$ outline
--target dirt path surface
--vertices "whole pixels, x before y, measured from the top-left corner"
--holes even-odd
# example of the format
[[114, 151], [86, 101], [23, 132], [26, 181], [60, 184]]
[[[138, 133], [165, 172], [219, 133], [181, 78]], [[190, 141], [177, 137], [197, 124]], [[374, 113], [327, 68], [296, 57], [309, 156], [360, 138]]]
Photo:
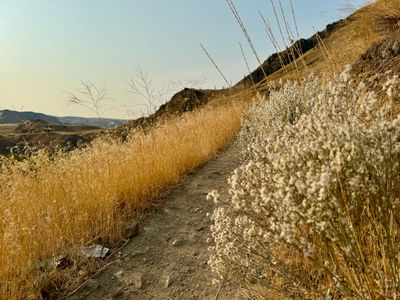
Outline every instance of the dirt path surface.
[[178, 185], [171, 190], [152, 213], [141, 222], [139, 235], [131, 240], [119, 255], [121, 259], [87, 282], [85, 286], [77, 293], [70, 297], [71, 300], [86, 299], [215, 299], [226, 299], [234, 300], [245, 299], [234, 286], [226, 283], [220, 288], [212, 285], [212, 273], [207, 263], [209, 256], [207, 240], [210, 236], [210, 221], [206, 214], [213, 211], [213, 202], [206, 200], [207, 193], [214, 189], [219, 189], [221, 196], [228, 193], [226, 180], [233, 169], [239, 165], [231, 149], [218, 155], [212, 160], [201, 166], [195, 173], [187, 175]]

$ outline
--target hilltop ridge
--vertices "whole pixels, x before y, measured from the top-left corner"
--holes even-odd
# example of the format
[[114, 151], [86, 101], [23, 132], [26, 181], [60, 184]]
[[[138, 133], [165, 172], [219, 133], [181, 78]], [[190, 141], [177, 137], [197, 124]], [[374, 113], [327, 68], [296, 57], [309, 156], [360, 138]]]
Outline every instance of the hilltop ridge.
[[60, 124], [75, 125], [86, 125], [95, 126], [103, 128], [112, 128], [124, 124], [128, 121], [122, 119], [100, 118], [87, 118], [83, 117], [67, 116], [61, 117], [40, 113], [28, 111], [18, 111], [5, 109], [0, 111], [0, 124], [16, 124], [31, 120], [41, 120]]

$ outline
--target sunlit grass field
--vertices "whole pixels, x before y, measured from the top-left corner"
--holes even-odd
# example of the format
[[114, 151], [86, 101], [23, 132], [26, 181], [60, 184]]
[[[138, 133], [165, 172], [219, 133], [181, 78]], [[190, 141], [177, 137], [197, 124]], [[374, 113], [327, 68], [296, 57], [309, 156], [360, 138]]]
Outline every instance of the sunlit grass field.
[[63, 153], [50, 157], [44, 152], [18, 163], [7, 161], [3, 161], [3, 169], [0, 175], [0, 231], [2, 238], [0, 242], [0, 299], [37, 298], [50, 276], [54, 279], [57, 275], [55, 270], [36, 271], [39, 263], [57, 255], [68, 253], [73, 254], [77, 248], [98, 237], [105, 241], [119, 240], [126, 223], [152, 205], [154, 199], [167, 187], [178, 182], [182, 175], [194, 169], [209, 159], [220, 149], [229, 143], [240, 128], [240, 118], [246, 104], [234, 104], [227, 106], [205, 108], [174, 119], [159, 125], [146, 133], [132, 132], [127, 143], [105, 138], [94, 141], [90, 147], [69, 153]]

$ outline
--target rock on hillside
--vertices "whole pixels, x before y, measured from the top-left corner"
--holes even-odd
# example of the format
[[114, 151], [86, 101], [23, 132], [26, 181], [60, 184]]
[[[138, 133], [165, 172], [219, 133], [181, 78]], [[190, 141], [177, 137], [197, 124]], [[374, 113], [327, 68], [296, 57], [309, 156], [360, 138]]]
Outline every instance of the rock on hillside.
[[240, 81], [237, 85], [251, 85], [253, 80], [255, 84], [264, 80], [263, 70], [267, 76], [268, 76], [280, 70], [284, 66], [289, 64], [302, 55], [308, 51], [316, 47], [321, 39], [323, 40], [329, 37], [330, 35], [346, 25], [346, 20], [340, 20], [326, 26], [325, 30], [317, 33], [307, 39], [300, 39], [292, 44], [294, 45], [289, 47], [285, 50], [281, 52], [272, 54], [267, 60], [265, 60], [261, 67], [259, 67], [250, 74]]
[[158, 110], [154, 113], [147, 117], [143, 117], [130, 121], [126, 124], [117, 128], [116, 132], [120, 136], [124, 137], [129, 130], [133, 128], [144, 129], [155, 124], [164, 118], [175, 115], [180, 115], [186, 112], [192, 111], [195, 109], [203, 106], [216, 96], [221, 94], [225, 90], [214, 90], [206, 89], [202, 90], [198, 89], [186, 88], [181, 91], [177, 93], [172, 97], [170, 101], [160, 106]]

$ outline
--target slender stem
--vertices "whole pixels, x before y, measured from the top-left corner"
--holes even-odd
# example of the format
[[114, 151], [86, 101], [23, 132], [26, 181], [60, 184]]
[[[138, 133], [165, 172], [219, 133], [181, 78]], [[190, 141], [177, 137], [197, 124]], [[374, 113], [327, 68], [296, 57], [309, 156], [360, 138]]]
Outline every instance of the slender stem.
[[200, 45], [203, 50], [206, 54], [215, 67], [222, 77], [229, 87], [233, 87], [232, 86], [227, 79], [221, 70], [213, 59], [209, 53], [203, 45], [201, 42]]

